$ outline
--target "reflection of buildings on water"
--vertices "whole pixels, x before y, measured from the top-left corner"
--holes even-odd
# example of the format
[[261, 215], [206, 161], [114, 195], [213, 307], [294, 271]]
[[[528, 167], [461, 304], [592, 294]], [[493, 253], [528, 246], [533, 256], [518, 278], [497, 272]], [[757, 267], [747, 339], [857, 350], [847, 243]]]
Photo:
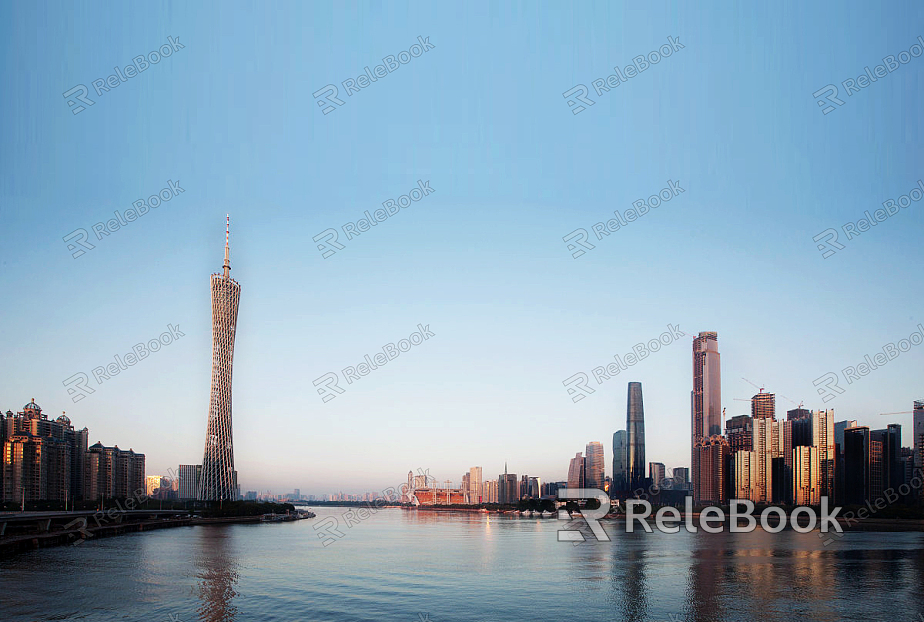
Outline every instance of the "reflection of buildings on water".
[[787, 622], [792, 619], [794, 611], [812, 611], [812, 619], [837, 621], [840, 617], [834, 604], [838, 599], [838, 590], [835, 585], [836, 575], [831, 569], [841, 566], [833, 561], [834, 551], [818, 550], [817, 533], [799, 534], [789, 530], [774, 534], [758, 530], [751, 533], [698, 534], [688, 578], [688, 592], [685, 607], [685, 619], [713, 622], [749, 619], [771, 622]]
[[231, 603], [238, 593], [233, 589], [238, 579], [237, 562], [232, 550], [231, 530], [220, 526], [204, 526], [198, 528], [199, 533], [196, 560], [199, 598], [201, 602], [198, 608], [199, 619], [203, 622], [233, 622], [238, 609]]

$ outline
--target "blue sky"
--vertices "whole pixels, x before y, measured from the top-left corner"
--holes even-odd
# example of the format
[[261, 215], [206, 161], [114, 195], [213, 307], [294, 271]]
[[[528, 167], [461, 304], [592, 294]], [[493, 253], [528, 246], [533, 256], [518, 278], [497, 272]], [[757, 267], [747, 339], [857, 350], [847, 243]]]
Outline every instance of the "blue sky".
[[[612, 432], [625, 426], [626, 382], [643, 382], [648, 460], [689, 466], [690, 340], [698, 330], [718, 331], [727, 416], [747, 412], [753, 389], [742, 376], [792, 399], [876, 427], [901, 422], [909, 445], [911, 416], [880, 417], [877, 413], [909, 410], [920, 388], [924, 346], [912, 348], [822, 405], [812, 380], [853, 364], [914, 332], [922, 317], [920, 234], [924, 204], [913, 203], [824, 259], [812, 236], [860, 218], [912, 189], [924, 177], [921, 118], [924, 57], [915, 58], [848, 98], [840, 83], [911, 47], [924, 30], [921, 4], [790, 3], [769, 7], [708, 3], [660, 4], [642, 8], [614, 3], [440, 3], [259, 3], [8, 3], [0, 7], [4, 96], [0, 101], [0, 227], [0, 289], [3, 293], [0, 407], [18, 411], [32, 396], [51, 415], [64, 411], [95, 440], [146, 452], [149, 474], [201, 460], [208, 406], [211, 345], [209, 275], [221, 269], [225, 213], [232, 216], [232, 274], [242, 285], [234, 372], [235, 459], [244, 490], [361, 491], [395, 485], [419, 467], [458, 482], [468, 466], [481, 465], [487, 478], [504, 470], [561, 480], [571, 457], [591, 440], [603, 441], [609, 465]], [[664, 332], [670, 322], [688, 334], [573, 404], [561, 382]], [[420, 322], [436, 334], [322, 404], [311, 381], [330, 371], [338, 372], [413, 332]], [[562, 239], [662, 190], [671, 179], [685, 192], [595, 244], [597, 248], [574, 260]], [[172, 323], [186, 335], [72, 403], [62, 380], [106, 363], [164, 332]], [[406, 193], [425, 180], [435, 192], [350, 241], [325, 260], [311, 239]], [[168, 185], [176, 181], [185, 191], [73, 258], [62, 237], [108, 219]], [[415, 45], [420, 35], [435, 47], [347, 98], [340, 83]], [[670, 36], [685, 46], [608, 93], [596, 95], [591, 84], [667, 43]], [[170, 36], [186, 46], [98, 97], [91, 84], [166, 44]], [[562, 95], [585, 83], [595, 104], [574, 116]], [[334, 83], [344, 104], [325, 116], [311, 94]], [[95, 103], [74, 116], [62, 93], [86, 84]], [[836, 83], [843, 105], [824, 116], [812, 93]], [[794, 405], [778, 396], [777, 417]]]

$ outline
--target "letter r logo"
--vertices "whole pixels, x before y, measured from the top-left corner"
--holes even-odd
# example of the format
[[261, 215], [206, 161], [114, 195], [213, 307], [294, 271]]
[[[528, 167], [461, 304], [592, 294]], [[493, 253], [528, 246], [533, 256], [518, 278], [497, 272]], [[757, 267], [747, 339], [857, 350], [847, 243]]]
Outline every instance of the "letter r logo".
[[345, 392], [345, 391], [337, 385], [338, 377], [335, 373], [330, 372], [313, 381], [313, 384], [317, 389], [318, 394], [322, 396], [322, 402], [325, 403], [335, 398], [336, 396]]
[[[815, 99], [816, 97], [816, 104], [822, 108], [823, 116], [835, 110], [834, 106], [829, 104], [834, 103], [841, 107], [845, 103], [837, 97], [838, 91], [835, 85], [830, 84], [812, 94]], [[818, 99], [821, 94], [826, 94], [824, 99]]]
[[563, 381], [563, 385], [567, 388], [568, 395], [572, 396], [572, 401], [575, 403], [583, 399], [588, 395], [592, 394], [596, 391], [588, 385], [589, 378], [584, 372], [579, 372]]
[[66, 385], [68, 394], [71, 396], [74, 403], [78, 402], [88, 395], [96, 391], [88, 386], [89, 378], [85, 373], [80, 372], [63, 381], [65, 387]]
[[311, 95], [317, 100], [322, 94], [332, 93], [330, 96], [326, 96], [322, 99], [316, 102], [322, 109], [323, 114], [326, 115], [335, 110], [335, 106], [341, 106], [345, 103], [337, 97], [339, 91], [335, 85], [330, 84], [320, 89]]
[[341, 250], [346, 247], [338, 242], [338, 235], [336, 229], [328, 229], [311, 238], [318, 244], [317, 249], [322, 252], [322, 258], [326, 259], [337, 252], [337, 250]]
[[837, 384], [838, 378], [834, 372], [829, 372], [813, 381], [814, 386], [817, 387], [817, 392], [822, 398], [825, 403], [836, 397], [840, 394], [844, 393], [844, 389], [840, 388]]
[[833, 228], [829, 228], [814, 237], [813, 241], [817, 243], [817, 249], [823, 253], [823, 259], [827, 259], [828, 257], [845, 248], [845, 246], [837, 241], [838, 237], [837, 231]]
[[[76, 86], [69, 90], [63, 93], [63, 97], [67, 100], [68, 105], [74, 115], [86, 109], [84, 108], [86, 107], [78, 105], [77, 101], [85, 104], [89, 106], [95, 105], [93, 101], [85, 97], [88, 93], [88, 90], [86, 86], [81, 84]], [[76, 95], [72, 101], [71, 96], [76, 94]]]
[[[72, 257], [76, 258], [95, 248], [95, 245], [88, 242], [88, 232], [84, 229], [80, 228], [67, 235], [63, 239], [67, 244], [69, 251], [76, 251], [72, 253]], [[83, 248], [78, 248], [78, 246]]]
[[[588, 95], [588, 91], [585, 85], [580, 84], [563, 93], [563, 97], [567, 100], [568, 105], [572, 110], [573, 115], [575, 115], [586, 109], [585, 106], [580, 105], [579, 102], [591, 107], [595, 102], [585, 96]], [[571, 96], [575, 94], [578, 94], [572, 100]]]
[[567, 245], [568, 251], [573, 251], [571, 256], [575, 259], [585, 254], [585, 250], [578, 249], [578, 246], [588, 250], [593, 250], [596, 246], [588, 241], [588, 234], [586, 229], [580, 228], [561, 238]]
[[[582, 508], [580, 512], [597, 541], [610, 541], [610, 538], [598, 521], [598, 519], [603, 518], [609, 511], [611, 506], [609, 496], [604, 491], [597, 489], [566, 489], [558, 490], [558, 499], [574, 500], [581, 499], [598, 499], [600, 506], [596, 509]], [[581, 531], [563, 529], [558, 531], [558, 541], [563, 542], [569, 541], [576, 543], [586, 541]], [[561, 512], [559, 518], [569, 519], [566, 512]]]

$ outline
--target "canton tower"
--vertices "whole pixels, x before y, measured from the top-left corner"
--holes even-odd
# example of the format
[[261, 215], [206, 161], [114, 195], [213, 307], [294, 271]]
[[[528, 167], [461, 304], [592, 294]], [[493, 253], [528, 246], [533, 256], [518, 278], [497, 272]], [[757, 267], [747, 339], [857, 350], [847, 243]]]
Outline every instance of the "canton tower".
[[211, 288], [213, 339], [211, 389], [207, 431], [201, 473], [199, 477], [197, 496], [199, 500], [235, 500], [237, 483], [234, 468], [232, 431], [232, 371], [233, 353], [240, 293], [240, 284], [230, 277], [229, 242], [231, 217], [227, 216], [223, 274], [211, 274]]

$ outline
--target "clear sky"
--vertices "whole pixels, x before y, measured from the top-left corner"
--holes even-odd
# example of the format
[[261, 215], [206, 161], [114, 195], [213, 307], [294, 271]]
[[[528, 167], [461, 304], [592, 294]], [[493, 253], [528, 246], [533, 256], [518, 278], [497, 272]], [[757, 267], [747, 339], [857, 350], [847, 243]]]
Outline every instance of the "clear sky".
[[[825, 260], [812, 237], [862, 217], [913, 188], [924, 175], [921, 153], [924, 57], [915, 58], [848, 97], [840, 83], [911, 47], [924, 32], [924, 5], [917, 3], [721, 3], [575, 3], [280, 3], [18, 3], [0, 5], [0, 232], [0, 341], [0, 408], [17, 411], [33, 396], [51, 417], [65, 412], [96, 441], [145, 452], [149, 475], [201, 460], [208, 412], [211, 347], [209, 275], [222, 267], [225, 213], [231, 213], [232, 274], [242, 286], [234, 367], [234, 454], [243, 489], [314, 492], [381, 490], [420, 468], [457, 483], [469, 466], [482, 465], [486, 479], [504, 470], [562, 480], [570, 458], [592, 440], [604, 442], [609, 473], [612, 432], [625, 427], [627, 381], [643, 382], [648, 460], [689, 466], [691, 339], [700, 330], [718, 331], [727, 417], [748, 412], [751, 380], [812, 409], [824, 407], [873, 427], [901, 422], [909, 445], [911, 414], [882, 417], [881, 412], [907, 411], [922, 396], [923, 345], [844, 387], [847, 391], [823, 405], [812, 382], [910, 335], [922, 321], [921, 248], [924, 203], [917, 202], [850, 241]], [[561, 382], [661, 334], [671, 322], [688, 334], [573, 403]], [[311, 381], [359, 362], [415, 330], [422, 322], [435, 336], [364, 377], [324, 404]], [[671, 179], [685, 192], [593, 244], [597, 247], [574, 260], [562, 238], [662, 190]], [[63, 382], [162, 334], [172, 323], [185, 335], [72, 403]], [[340, 228], [408, 192], [422, 180], [435, 192], [357, 237], [325, 260], [311, 238], [329, 228]], [[166, 187], [172, 179], [184, 192], [99, 241], [91, 227]], [[599, 97], [591, 84], [666, 44], [671, 36], [684, 47]], [[435, 46], [348, 97], [341, 84], [417, 43], [420, 36]], [[99, 96], [91, 84], [168, 43], [171, 36], [184, 47]], [[344, 104], [325, 116], [312, 94], [334, 83]], [[594, 104], [575, 116], [562, 94], [584, 83]], [[74, 259], [63, 237], [86, 228], [95, 248]], [[62, 93], [86, 84], [93, 105], [74, 115]], [[812, 94], [833, 82], [842, 104], [825, 116]], [[778, 396], [777, 417], [794, 405]]]

